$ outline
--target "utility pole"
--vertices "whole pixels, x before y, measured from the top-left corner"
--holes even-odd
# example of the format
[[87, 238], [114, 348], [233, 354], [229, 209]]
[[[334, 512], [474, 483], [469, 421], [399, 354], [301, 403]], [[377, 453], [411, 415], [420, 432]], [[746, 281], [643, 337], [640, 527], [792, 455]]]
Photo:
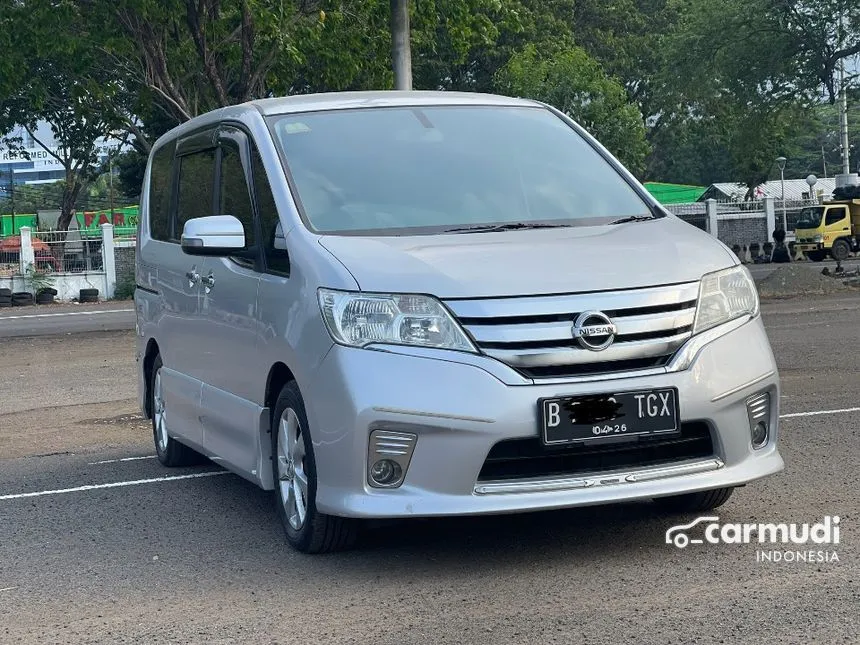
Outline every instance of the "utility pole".
[[[840, 122], [843, 174], [850, 174], [849, 146], [848, 125], [848, 113], [847, 86], [845, 78], [845, 58], [840, 59], [840, 92], [841, 96], [840, 115]], [[840, 31], [839, 36], [840, 46], [844, 45], [845, 24], [844, 13], [840, 18]]]
[[108, 153], [109, 170], [110, 200], [111, 224], [114, 225], [114, 196], [113, 183], [112, 160], [111, 151], [109, 148]]
[[824, 144], [822, 144], [821, 149], [822, 156], [823, 170], [823, 175], [825, 179], [828, 178], [827, 171], [827, 164], [824, 146]]
[[843, 58], [840, 62], [840, 76], [841, 94], [840, 117], [841, 142], [842, 152], [842, 171], [845, 175], [850, 173], [849, 145], [848, 116], [847, 86], [845, 79], [845, 62]]
[[395, 80], [395, 90], [412, 90], [412, 82], [409, 4], [409, 0], [390, 0], [391, 22], [392, 54], [393, 68]]

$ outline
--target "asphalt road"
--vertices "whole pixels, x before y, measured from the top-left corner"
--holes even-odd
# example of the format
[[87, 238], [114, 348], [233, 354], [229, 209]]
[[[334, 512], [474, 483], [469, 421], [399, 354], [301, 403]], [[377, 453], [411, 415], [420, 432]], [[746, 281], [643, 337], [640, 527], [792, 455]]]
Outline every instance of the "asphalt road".
[[[846, 349], [860, 347], [860, 297], [789, 301], [765, 305], [765, 318], [783, 378], [781, 449], [788, 465], [784, 473], [739, 490], [718, 513], [724, 522], [814, 522], [829, 514], [842, 518], [837, 563], [757, 563], [754, 545], [699, 545], [680, 550], [663, 542], [667, 527], [693, 517], [666, 519], [647, 503], [492, 518], [381, 523], [369, 530], [355, 552], [305, 557], [288, 549], [275, 516], [271, 496], [213, 466], [167, 471], [154, 461], [148, 427], [136, 413], [131, 331], [3, 341], [0, 370], [0, 643], [372, 643], [376, 644], [713, 643], [855, 643], [860, 633], [860, 496], [860, 369]], [[68, 491], [25, 498], [21, 494]], [[161, 480], [166, 475], [203, 477]]]
[[135, 323], [134, 305], [132, 301], [119, 301], [94, 304], [69, 305], [65, 304], [7, 308], [0, 310], [0, 339], [7, 337], [36, 336], [86, 332], [123, 330], [134, 329]]

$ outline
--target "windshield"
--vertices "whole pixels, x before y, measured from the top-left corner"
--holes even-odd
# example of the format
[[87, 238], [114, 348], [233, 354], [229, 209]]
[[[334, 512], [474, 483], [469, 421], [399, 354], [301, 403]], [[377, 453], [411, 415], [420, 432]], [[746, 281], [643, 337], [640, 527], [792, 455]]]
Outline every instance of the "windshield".
[[295, 184], [307, 224], [316, 232], [340, 234], [393, 235], [467, 232], [471, 229], [503, 230], [536, 226], [568, 226], [607, 223], [621, 218], [650, 215], [649, 207], [627, 182], [578, 133], [547, 109], [500, 107], [383, 108], [307, 113], [272, 118], [272, 127]]
[[823, 207], [809, 207], [802, 210], [795, 227], [797, 229], [814, 229], [819, 227], [822, 217], [824, 211]]

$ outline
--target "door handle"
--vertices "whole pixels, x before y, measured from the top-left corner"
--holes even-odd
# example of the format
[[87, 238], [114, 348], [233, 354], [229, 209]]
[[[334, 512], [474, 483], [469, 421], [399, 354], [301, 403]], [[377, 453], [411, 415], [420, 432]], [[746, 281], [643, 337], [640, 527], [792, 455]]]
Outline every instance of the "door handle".
[[200, 281], [200, 276], [196, 269], [196, 266], [193, 266], [190, 271], [186, 272], [186, 277], [189, 283], [189, 288], [191, 288]]
[[205, 289], [205, 292], [208, 294], [213, 287], [215, 283], [215, 279], [214, 275], [211, 271], [207, 276], [202, 278], [201, 281]]

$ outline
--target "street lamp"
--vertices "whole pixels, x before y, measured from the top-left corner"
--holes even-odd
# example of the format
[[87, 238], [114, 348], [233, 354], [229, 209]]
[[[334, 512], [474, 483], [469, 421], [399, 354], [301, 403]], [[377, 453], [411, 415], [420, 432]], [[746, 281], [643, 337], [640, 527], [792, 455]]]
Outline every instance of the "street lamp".
[[781, 176], [782, 205], [783, 225], [783, 230], [787, 232], [787, 220], [785, 198], [784, 171], [787, 159], [783, 156], [779, 156], [776, 160], [780, 170]]

